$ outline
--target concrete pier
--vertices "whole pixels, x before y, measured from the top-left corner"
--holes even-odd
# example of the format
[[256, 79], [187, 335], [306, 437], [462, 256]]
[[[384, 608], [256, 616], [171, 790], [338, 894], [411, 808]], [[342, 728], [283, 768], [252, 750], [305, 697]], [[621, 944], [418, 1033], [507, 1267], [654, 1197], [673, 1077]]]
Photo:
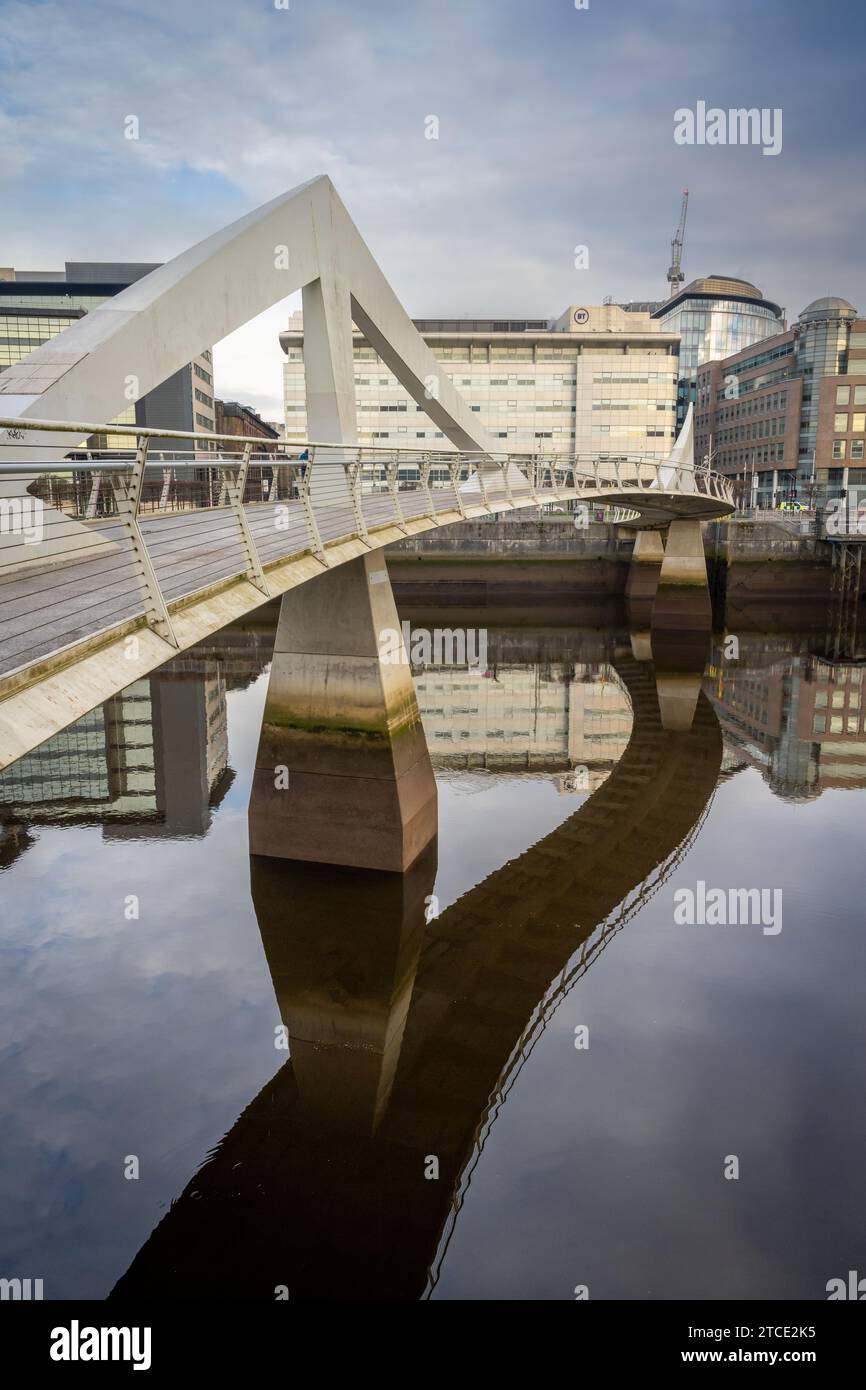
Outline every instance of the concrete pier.
[[691, 627], [666, 629], [655, 624], [652, 631], [652, 655], [662, 727], [667, 732], [687, 732], [692, 726], [701, 689], [704, 668], [711, 649], [711, 631], [709, 622], [702, 628], [695, 622]]
[[259, 857], [251, 859], [252, 895], [304, 1117], [321, 1132], [372, 1137], [387, 1109], [396, 1073], [436, 876], [436, 847], [434, 842], [418, 858], [406, 874], [374, 873], [314, 864], [295, 864]]
[[712, 616], [702, 532], [700, 521], [693, 519], [683, 520], [670, 521], [652, 614], [652, 628], [679, 631], [709, 631]]
[[249, 814], [250, 850], [253, 854], [403, 873], [438, 833], [436, 788], [409, 667], [400, 639], [400, 625], [384, 561], [380, 555], [369, 553], [301, 586], [283, 599], [257, 758]]
[[665, 555], [665, 547], [662, 534], [656, 530], [644, 530], [638, 532], [634, 544], [626, 586], [626, 595], [630, 600], [654, 599]]

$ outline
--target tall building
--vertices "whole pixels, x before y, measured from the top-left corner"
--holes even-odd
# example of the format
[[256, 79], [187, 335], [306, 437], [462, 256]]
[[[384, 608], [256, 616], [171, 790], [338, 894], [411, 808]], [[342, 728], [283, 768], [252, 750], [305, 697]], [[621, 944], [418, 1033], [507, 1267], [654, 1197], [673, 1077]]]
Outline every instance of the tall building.
[[[63, 271], [17, 271], [11, 267], [0, 268], [0, 372], [12, 365], [136, 281], [158, 268], [157, 263], [67, 262]], [[212, 356], [209, 348], [203, 348], [199, 355], [162, 384], [125, 409], [112, 423], [213, 433], [215, 424]], [[108, 435], [108, 447], [129, 447], [129, 438]], [[167, 440], [161, 447], [188, 447], [189, 441]]]
[[739, 480], [741, 500], [747, 505], [772, 506], [785, 496], [807, 496], [813, 485], [829, 496], [847, 491], [853, 505], [866, 500], [866, 321], [848, 301], [837, 297], [819, 298], [804, 309], [793, 327], [744, 350], [704, 364], [697, 373], [695, 421], [696, 452], [699, 457], [712, 453], [713, 467]]
[[[626, 311], [613, 303], [600, 306], [573, 305], [557, 320], [415, 320], [415, 326], [483, 426], [508, 449], [610, 457], [631, 453], [665, 457], [674, 441], [679, 338], [645, 313]], [[353, 334], [356, 397], [360, 443], [438, 449], [452, 447], [379, 358], [358, 330]], [[307, 431], [303, 352], [303, 318], [297, 312], [279, 338], [285, 354], [284, 393], [287, 438], [304, 439]]]
[[710, 360], [728, 356], [784, 329], [783, 311], [779, 306], [764, 298], [761, 291], [747, 281], [725, 276], [714, 275], [692, 281], [669, 300], [653, 311], [652, 316], [666, 332], [672, 332], [680, 337], [679, 372], [677, 395], [677, 425], [681, 424], [695, 395], [697, 367]]

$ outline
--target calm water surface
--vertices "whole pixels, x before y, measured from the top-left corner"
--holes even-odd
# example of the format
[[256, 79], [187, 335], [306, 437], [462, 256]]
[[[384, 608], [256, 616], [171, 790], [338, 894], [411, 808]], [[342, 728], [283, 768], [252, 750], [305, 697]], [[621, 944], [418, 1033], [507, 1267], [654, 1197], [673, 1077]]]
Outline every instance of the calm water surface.
[[[246, 816], [273, 630], [271, 615], [229, 630], [127, 691], [0, 778], [0, 1275], [44, 1278], [46, 1298], [122, 1295], [267, 1297], [284, 1284], [292, 1296], [570, 1299], [580, 1284], [595, 1298], [824, 1299], [826, 1282], [866, 1260], [865, 965], [861, 880], [866, 758], [859, 666], [825, 663], [800, 635], [747, 639], [736, 664], [711, 650], [690, 729], [664, 729], [652, 666], [637, 660], [627, 632], [489, 628], [489, 671], [423, 670], [415, 681], [439, 789], [439, 843], [404, 879], [249, 858]], [[674, 893], [711, 887], [781, 889], [782, 929], [677, 923]]]

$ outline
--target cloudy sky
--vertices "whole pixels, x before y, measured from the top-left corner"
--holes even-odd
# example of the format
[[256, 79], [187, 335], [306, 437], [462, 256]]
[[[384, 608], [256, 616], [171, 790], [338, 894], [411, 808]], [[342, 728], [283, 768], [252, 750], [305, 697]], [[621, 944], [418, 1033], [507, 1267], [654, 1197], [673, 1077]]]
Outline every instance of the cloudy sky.
[[[319, 173], [329, 173], [384, 271], [413, 316], [549, 316], [574, 301], [661, 297], [683, 186], [691, 191], [684, 264], [687, 278], [718, 271], [750, 278], [793, 316], [811, 299], [833, 291], [866, 309], [863, 63], [866, 15], [862, 0], [591, 0], [583, 11], [571, 0], [363, 0], [245, 0], [0, 0], [0, 264], [26, 269], [54, 268], [74, 259], [165, 260], [269, 198]], [[283, 304], [226, 341], [217, 355], [217, 389], [281, 418], [280, 352], [275, 333], [287, 315]], [[783, 151], [773, 158], [755, 147], [675, 144], [674, 112], [701, 102], [711, 107], [782, 108]], [[574, 247], [589, 247], [589, 268], [574, 269]], [[124, 138], [130, 114], [138, 118], [139, 140]], [[438, 139], [424, 138], [430, 115], [438, 118]]]

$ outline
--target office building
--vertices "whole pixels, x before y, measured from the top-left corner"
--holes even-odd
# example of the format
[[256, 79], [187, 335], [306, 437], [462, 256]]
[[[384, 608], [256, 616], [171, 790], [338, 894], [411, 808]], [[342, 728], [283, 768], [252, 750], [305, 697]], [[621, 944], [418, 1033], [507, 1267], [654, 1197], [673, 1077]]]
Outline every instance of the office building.
[[[414, 320], [419, 332], [481, 423], [508, 450], [611, 458], [634, 453], [664, 458], [674, 439], [679, 339], [644, 312], [629, 312], [614, 304], [598, 306], [573, 305], [556, 320]], [[354, 334], [355, 382], [360, 444], [449, 449], [449, 442], [394, 377], [357, 329]], [[305, 439], [307, 431], [303, 353], [303, 319], [297, 312], [279, 338], [285, 354], [284, 393], [287, 438]]]
[[764, 298], [760, 290], [747, 281], [725, 276], [713, 275], [691, 281], [669, 300], [653, 311], [652, 317], [665, 332], [673, 333], [680, 338], [679, 377], [677, 391], [677, 427], [682, 424], [690, 404], [695, 398], [697, 368], [711, 359], [726, 357], [784, 330], [783, 311], [779, 306]]
[[741, 504], [770, 507], [789, 497], [808, 501], [812, 491], [831, 496], [847, 491], [853, 504], [866, 499], [866, 321], [848, 301], [837, 297], [819, 298], [803, 310], [793, 327], [744, 350], [703, 364], [697, 372], [695, 423], [697, 457], [712, 456], [713, 467], [738, 480]]
[[[94, 309], [158, 267], [156, 263], [66, 262], [64, 271], [17, 271], [11, 267], [0, 268], [0, 372], [12, 365]], [[112, 423], [213, 433], [215, 425], [212, 354], [206, 346], [195, 359], [119, 414]], [[107, 436], [107, 447], [130, 447], [128, 436]], [[164, 448], [189, 447], [189, 441], [167, 440], [160, 445]], [[93, 447], [103, 443], [104, 436], [92, 439]]]

